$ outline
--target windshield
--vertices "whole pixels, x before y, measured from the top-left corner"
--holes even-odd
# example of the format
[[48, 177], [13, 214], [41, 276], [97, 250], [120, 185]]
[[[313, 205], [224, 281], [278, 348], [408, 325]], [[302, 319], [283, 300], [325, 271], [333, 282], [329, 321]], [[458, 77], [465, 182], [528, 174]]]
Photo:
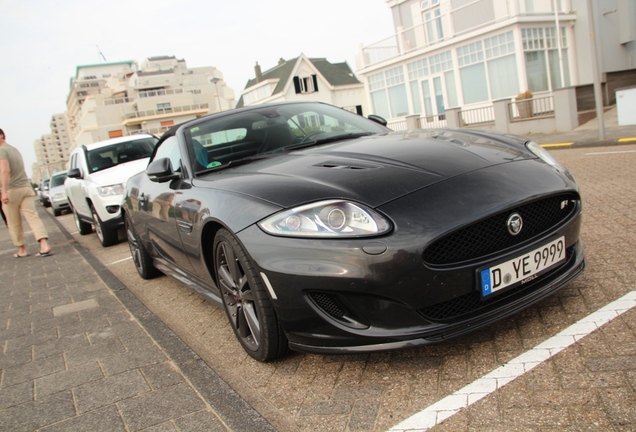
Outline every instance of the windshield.
[[57, 174], [52, 177], [50, 181], [50, 188], [52, 188], [58, 186], [64, 185], [65, 180], [67, 177], [66, 173], [62, 174]]
[[333, 106], [317, 103], [301, 103], [303, 104], [265, 105], [256, 109], [227, 115], [222, 117], [211, 118], [206, 122], [196, 124], [185, 131], [196, 160], [196, 171], [226, 166], [232, 162], [262, 154], [268, 154], [323, 142], [331, 142], [340, 139], [350, 139], [361, 136], [388, 132], [388, 129], [359, 115]]
[[153, 137], [118, 143], [89, 151], [87, 155], [88, 159], [88, 166], [91, 173], [110, 168], [114, 166], [140, 159], [149, 158], [158, 140]]

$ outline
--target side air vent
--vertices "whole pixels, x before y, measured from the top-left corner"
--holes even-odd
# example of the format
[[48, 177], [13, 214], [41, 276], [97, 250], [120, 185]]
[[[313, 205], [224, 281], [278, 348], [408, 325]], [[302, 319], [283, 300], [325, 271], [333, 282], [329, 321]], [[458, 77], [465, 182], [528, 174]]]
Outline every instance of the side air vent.
[[328, 161], [313, 165], [316, 167], [326, 168], [333, 169], [343, 169], [358, 170], [373, 169], [377, 169], [381, 167], [377, 165], [353, 164], [345, 163], [333, 161]]
[[368, 323], [359, 322], [362, 320], [356, 317], [351, 308], [346, 305], [347, 301], [341, 298], [336, 294], [331, 294], [313, 291], [309, 295], [315, 306], [324, 314], [346, 326], [358, 329], [364, 329], [369, 327]]

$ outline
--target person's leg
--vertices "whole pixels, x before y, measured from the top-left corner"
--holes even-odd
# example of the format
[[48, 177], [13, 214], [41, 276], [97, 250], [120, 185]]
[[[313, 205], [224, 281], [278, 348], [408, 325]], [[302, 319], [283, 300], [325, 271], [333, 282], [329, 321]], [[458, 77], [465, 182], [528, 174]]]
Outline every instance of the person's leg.
[[20, 213], [20, 204], [22, 199], [22, 195], [18, 190], [12, 189], [8, 191], [9, 203], [4, 205], [4, 208], [7, 219], [9, 231], [14, 245], [18, 247], [18, 251], [13, 257], [20, 257], [28, 255], [28, 254], [24, 241], [24, 236], [22, 222], [22, 217]]
[[2, 218], [6, 226], [8, 226], [8, 224], [6, 216], [3, 209], [3, 205], [1, 199], [0, 201], [0, 215]]
[[36, 240], [40, 243], [39, 254], [45, 254], [50, 253], [50, 247], [48, 243], [48, 234], [44, 225], [38, 215], [35, 206], [35, 196], [32, 191], [27, 191], [22, 200], [20, 209], [22, 214], [31, 228]]

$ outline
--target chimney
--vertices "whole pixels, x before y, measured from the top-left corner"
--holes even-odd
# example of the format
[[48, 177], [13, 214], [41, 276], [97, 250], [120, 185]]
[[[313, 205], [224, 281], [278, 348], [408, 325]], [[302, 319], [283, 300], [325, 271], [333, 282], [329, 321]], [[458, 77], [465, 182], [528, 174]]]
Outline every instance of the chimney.
[[259, 65], [257, 61], [255, 67], [255, 71], [256, 79], [257, 83], [260, 83], [263, 79], [262, 73], [260, 65]]
[[286, 61], [281, 57], [278, 62], [278, 65], [282, 65], [286, 63]]

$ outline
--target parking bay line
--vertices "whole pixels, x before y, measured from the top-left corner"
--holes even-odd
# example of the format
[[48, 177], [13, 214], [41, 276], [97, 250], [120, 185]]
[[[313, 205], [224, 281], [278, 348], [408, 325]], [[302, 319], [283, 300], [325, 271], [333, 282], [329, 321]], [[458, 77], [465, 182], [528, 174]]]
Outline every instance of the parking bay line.
[[485, 397], [549, 359], [612, 320], [636, 306], [636, 291], [632, 291], [624, 296], [582, 319], [561, 332], [477, 380], [391, 428], [388, 432], [408, 432], [425, 431], [441, 423], [458, 412]]
[[586, 153], [586, 155], [606, 155], [621, 154], [636, 153], [636, 150], [631, 150], [627, 151], [612, 151], [600, 152], [596, 152]]

